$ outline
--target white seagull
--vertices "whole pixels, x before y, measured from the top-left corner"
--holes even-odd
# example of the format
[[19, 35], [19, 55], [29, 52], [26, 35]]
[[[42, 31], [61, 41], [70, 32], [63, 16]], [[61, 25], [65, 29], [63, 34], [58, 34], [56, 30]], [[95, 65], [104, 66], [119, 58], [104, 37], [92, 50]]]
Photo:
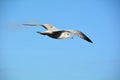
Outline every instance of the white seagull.
[[40, 32], [38, 31], [36, 32], [42, 35], [46, 35], [55, 39], [59, 39], [70, 38], [74, 38], [69, 34], [73, 34], [76, 35], [85, 40], [91, 43], [93, 43], [85, 34], [80, 31], [76, 30], [60, 30], [53, 26], [54, 25], [48, 24], [24, 24], [22, 25], [33, 26], [41, 26], [45, 28], [47, 30], [44, 32]]

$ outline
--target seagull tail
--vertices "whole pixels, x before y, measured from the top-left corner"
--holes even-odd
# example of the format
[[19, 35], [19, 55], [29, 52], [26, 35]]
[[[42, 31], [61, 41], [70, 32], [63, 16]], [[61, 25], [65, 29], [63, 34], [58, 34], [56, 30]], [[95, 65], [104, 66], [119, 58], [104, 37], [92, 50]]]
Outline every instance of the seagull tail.
[[43, 35], [46, 35], [46, 33], [37, 31], [36, 33]]

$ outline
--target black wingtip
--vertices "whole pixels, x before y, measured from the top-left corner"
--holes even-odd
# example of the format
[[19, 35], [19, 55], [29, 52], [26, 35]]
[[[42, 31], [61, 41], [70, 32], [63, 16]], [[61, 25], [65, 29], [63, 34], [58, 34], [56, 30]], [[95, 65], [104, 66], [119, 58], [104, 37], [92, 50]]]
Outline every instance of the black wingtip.
[[24, 24], [22, 25], [29, 26], [36, 26], [36, 24]]
[[86, 36], [85, 40], [91, 43], [93, 43], [92, 40], [91, 40], [87, 37]]
[[93, 43], [91, 40], [87, 42]]
[[81, 34], [83, 39], [91, 43], [93, 43], [92, 40], [89, 39], [85, 34], [81, 32], [80, 34]]

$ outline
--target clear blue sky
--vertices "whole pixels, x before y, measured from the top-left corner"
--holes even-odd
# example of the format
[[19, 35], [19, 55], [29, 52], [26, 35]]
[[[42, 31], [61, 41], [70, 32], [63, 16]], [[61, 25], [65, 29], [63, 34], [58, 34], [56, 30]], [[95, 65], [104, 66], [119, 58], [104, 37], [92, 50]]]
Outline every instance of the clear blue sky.
[[[0, 37], [1, 35], [0, 42], [0, 80], [119, 80], [120, 78], [120, 54], [119, 56], [120, 50], [120, 35], [119, 37], [120, 31], [120, 0], [1, 0], [0, 5]], [[74, 39], [67, 39], [57, 40], [41, 35], [37, 34], [36, 31], [44, 31], [43, 27], [27, 27], [20, 25], [24, 23], [50, 23], [57, 27], [61, 29], [77, 29], [83, 32], [93, 40], [93, 44], [87, 42], [83, 40], [78, 37], [74, 36]], [[16, 26], [19, 28], [14, 29], [7, 26]]]

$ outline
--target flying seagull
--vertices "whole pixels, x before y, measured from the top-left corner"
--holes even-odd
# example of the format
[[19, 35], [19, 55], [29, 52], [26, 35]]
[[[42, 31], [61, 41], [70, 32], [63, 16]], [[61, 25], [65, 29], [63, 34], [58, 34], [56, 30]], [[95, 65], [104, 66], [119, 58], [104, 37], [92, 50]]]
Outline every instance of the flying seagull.
[[93, 43], [85, 34], [80, 31], [76, 30], [60, 30], [53, 26], [54, 25], [48, 24], [24, 24], [22, 25], [33, 26], [41, 26], [45, 28], [47, 30], [44, 32], [40, 32], [38, 31], [36, 32], [42, 35], [46, 35], [52, 38], [57, 39], [71, 38], [73, 37], [69, 34], [73, 34], [76, 35], [85, 40], [91, 43]]

